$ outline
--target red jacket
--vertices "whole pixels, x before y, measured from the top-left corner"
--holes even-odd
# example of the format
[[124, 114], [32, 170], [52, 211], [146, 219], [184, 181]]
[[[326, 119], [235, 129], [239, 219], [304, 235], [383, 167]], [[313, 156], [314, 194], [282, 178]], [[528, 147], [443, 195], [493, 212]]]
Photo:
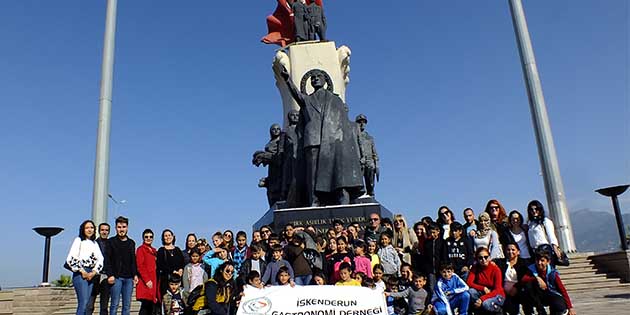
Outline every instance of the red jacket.
[[[138, 283], [136, 289], [136, 300], [147, 300], [156, 303], [160, 300], [159, 293], [159, 285], [156, 272], [156, 257], [157, 253], [156, 249], [143, 243], [136, 251], [136, 256], [138, 276]], [[154, 284], [151, 289], [145, 284], [150, 281]]]
[[493, 261], [488, 266], [484, 268], [477, 264], [474, 265], [468, 275], [467, 283], [470, 287], [482, 292], [484, 287], [487, 287], [490, 291], [489, 293], [485, 294], [480, 298], [482, 301], [500, 295], [505, 298], [502, 281], [502, 274], [500, 269]]

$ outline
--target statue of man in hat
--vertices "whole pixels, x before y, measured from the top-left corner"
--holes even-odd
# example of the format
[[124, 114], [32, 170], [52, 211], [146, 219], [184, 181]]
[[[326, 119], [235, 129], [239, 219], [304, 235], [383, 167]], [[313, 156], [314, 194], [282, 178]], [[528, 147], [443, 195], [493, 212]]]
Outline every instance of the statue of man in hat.
[[360, 162], [365, 183], [366, 193], [370, 196], [374, 197], [375, 176], [377, 181], [380, 177], [380, 173], [378, 165], [378, 155], [375, 146], [374, 139], [365, 129], [368, 121], [366, 115], [360, 113], [355, 119], [360, 131], [358, 134], [358, 140], [360, 156]]

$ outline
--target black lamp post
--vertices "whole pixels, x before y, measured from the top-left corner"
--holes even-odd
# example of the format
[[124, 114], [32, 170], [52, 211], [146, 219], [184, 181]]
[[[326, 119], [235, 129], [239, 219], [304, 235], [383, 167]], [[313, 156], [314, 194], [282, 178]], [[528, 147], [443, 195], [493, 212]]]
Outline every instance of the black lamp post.
[[615, 214], [622, 250], [628, 250], [628, 244], [626, 238], [626, 234], [620, 209], [618, 200], [618, 196], [622, 194], [627, 190], [630, 185], [621, 185], [595, 190], [599, 193], [612, 199], [613, 207]]
[[50, 252], [50, 248], [51, 238], [59, 233], [65, 229], [58, 227], [37, 227], [32, 229], [39, 234], [45, 237], [44, 259], [43, 270], [42, 282], [41, 286], [49, 286], [48, 279], [49, 268]]

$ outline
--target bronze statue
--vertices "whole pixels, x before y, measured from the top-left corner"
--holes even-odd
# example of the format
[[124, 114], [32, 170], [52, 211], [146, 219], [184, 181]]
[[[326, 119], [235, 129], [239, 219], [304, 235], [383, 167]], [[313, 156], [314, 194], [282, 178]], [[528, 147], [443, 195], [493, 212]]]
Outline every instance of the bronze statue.
[[298, 166], [299, 135], [298, 132], [297, 127], [299, 120], [299, 112], [296, 110], [291, 110], [287, 115], [289, 125], [284, 130], [281, 136], [280, 144], [280, 148], [282, 155], [283, 162], [282, 169], [282, 196], [289, 206], [292, 207], [301, 205], [302, 199], [301, 193], [303, 190], [303, 175]]
[[293, 12], [295, 29], [295, 42], [305, 41], [310, 39], [310, 29], [308, 9], [308, 4], [306, 4], [306, 0], [295, 0], [291, 6]]
[[316, 34], [321, 42], [326, 40], [326, 19], [324, 15], [322, 6], [317, 4], [316, 2], [312, 2], [307, 8], [308, 14], [308, 24], [310, 28], [309, 33], [309, 40], [316, 40]]
[[378, 154], [377, 154], [373, 137], [365, 130], [368, 121], [366, 115], [361, 114], [356, 117], [355, 121], [360, 129], [358, 136], [358, 142], [360, 154], [360, 162], [364, 178], [366, 191], [367, 195], [374, 197], [375, 176], [378, 182], [380, 175], [380, 171], [378, 165]]
[[301, 156], [304, 164], [306, 206], [318, 206], [324, 204], [346, 204], [360, 195], [363, 186], [359, 158], [359, 150], [357, 142], [356, 125], [349, 120], [347, 114], [348, 110], [346, 105], [339, 96], [325, 88], [325, 72], [317, 69], [309, 71], [311, 84], [315, 91], [310, 95], [299, 91], [290, 78], [286, 68], [280, 73], [295, 100], [300, 108], [300, 118], [299, 131], [302, 135], [301, 145], [304, 152]]
[[260, 179], [258, 186], [266, 188], [269, 205], [270, 207], [278, 201], [282, 200], [282, 159], [279, 144], [280, 144], [281, 128], [279, 124], [274, 124], [269, 128], [270, 140], [266, 145], [264, 151], [256, 151], [253, 155], [252, 163], [257, 167], [261, 165], [268, 167], [268, 176], [264, 178]]

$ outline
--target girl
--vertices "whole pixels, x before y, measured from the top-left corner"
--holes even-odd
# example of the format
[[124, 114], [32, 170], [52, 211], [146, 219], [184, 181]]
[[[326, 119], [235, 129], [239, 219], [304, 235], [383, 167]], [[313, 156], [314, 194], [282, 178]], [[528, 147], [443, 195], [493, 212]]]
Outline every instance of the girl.
[[339, 267], [341, 263], [346, 262], [350, 264], [354, 270], [353, 254], [347, 251], [348, 245], [347, 240], [345, 236], [341, 236], [336, 239], [337, 249], [337, 253], [333, 254], [328, 261], [329, 271], [331, 282], [337, 282], [339, 279]]
[[104, 259], [99, 247], [95, 240], [96, 238], [95, 226], [94, 222], [90, 220], [86, 220], [80, 225], [78, 237], [74, 239], [66, 260], [67, 264], [73, 273], [72, 280], [78, 302], [76, 314], [86, 314], [86, 307], [91, 294], [93, 285], [92, 280], [102, 270]]
[[215, 315], [229, 315], [235, 306], [235, 284], [233, 279], [234, 269], [233, 263], [228, 261], [220, 265], [214, 274], [214, 277], [207, 281], [205, 287], [205, 294], [207, 303], [210, 310], [210, 314]]
[[290, 278], [289, 269], [285, 266], [281, 267], [280, 267], [276, 276], [276, 281], [278, 286], [286, 286], [291, 284], [290, 282]]
[[234, 246], [234, 241], [233, 232], [230, 230], [226, 230], [223, 234], [223, 241], [224, 243], [227, 247], [228, 251], [233, 251], [235, 244]]
[[370, 259], [365, 255], [367, 247], [365, 243], [360, 240], [356, 240], [354, 248], [354, 254], [355, 256], [353, 260], [355, 267], [355, 272], [360, 272], [366, 275], [370, 278], [372, 277], [372, 265]]
[[371, 262], [371, 268], [373, 269], [376, 265], [380, 264], [380, 260], [378, 254], [378, 245], [376, 241], [372, 239], [368, 239], [367, 246], [367, 256], [370, 258]]
[[312, 284], [317, 285], [325, 285], [327, 284], [326, 277], [322, 271], [317, 269], [313, 272]]
[[184, 291], [188, 293], [192, 292], [196, 287], [203, 284], [208, 280], [208, 276], [201, 261], [201, 253], [197, 249], [193, 249], [190, 255], [191, 262], [184, 267], [183, 276], [182, 278]]
[[378, 251], [378, 255], [380, 262], [383, 266], [386, 277], [397, 276], [399, 273], [401, 262], [397, 252], [391, 244], [392, 234], [391, 230], [387, 230], [381, 233], [380, 238], [381, 247]]
[[384, 291], [385, 291], [386, 287], [386, 285], [382, 278], [384, 274], [384, 270], [382, 265], [378, 264], [376, 264], [373, 268], [373, 278], [375, 287]]

